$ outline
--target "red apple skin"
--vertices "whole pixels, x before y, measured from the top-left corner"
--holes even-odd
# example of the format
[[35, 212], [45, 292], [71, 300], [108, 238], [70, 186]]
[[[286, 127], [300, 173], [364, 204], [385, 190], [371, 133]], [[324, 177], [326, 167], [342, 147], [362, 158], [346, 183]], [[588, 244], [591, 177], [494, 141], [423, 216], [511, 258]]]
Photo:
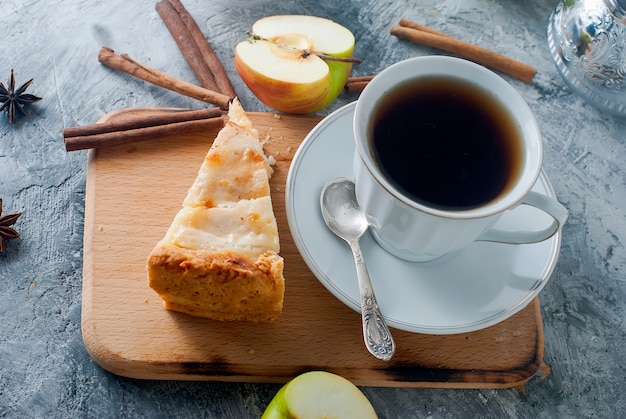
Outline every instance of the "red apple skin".
[[[312, 84], [304, 84], [286, 82], [268, 77], [258, 72], [247, 65], [235, 53], [235, 66], [237, 71], [244, 82], [260, 101], [269, 107], [282, 112], [296, 114], [305, 114], [315, 112], [328, 105], [329, 101], [327, 99], [329, 95], [331, 83], [328, 76], [320, 79]], [[329, 100], [333, 101], [334, 97]]]

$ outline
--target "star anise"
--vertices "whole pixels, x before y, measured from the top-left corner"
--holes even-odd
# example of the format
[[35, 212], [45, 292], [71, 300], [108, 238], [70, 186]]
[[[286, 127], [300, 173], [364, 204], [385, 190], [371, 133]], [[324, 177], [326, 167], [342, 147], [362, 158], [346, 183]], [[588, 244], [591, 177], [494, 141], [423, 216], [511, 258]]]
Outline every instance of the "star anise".
[[33, 81], [33, 79], [31, 79], [22, 85], [15, 91], [15, 81], [14, 72], [12, 68], [7, 87], [0, 81], [0, 103], [4, 103], [0, 108], [0, 112], [6, 109], [8, 114], [8, 119], [9, 123], [13, 123], [15, 119], [16, 110], [20, 112], [22, 115], [27, 116], [23, 106], [29, 104], [36, 102], [42, 99], [42, 98], [29, 94], [24, 93]]
[[18, 238], [19, 234], [15, 229], [11, 227], [17, 220], [22, 214], [21, 212], [9, 214], [2, 216], [2, 199], [0, 199], [0, 253], [4, 252], [5, 245], [5, 241]]

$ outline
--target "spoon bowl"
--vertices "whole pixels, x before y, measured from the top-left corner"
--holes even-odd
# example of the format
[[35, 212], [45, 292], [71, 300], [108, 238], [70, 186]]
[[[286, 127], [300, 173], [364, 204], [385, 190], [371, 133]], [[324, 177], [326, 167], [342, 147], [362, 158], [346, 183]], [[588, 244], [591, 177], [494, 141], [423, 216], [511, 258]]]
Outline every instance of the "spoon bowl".
[[345, 181], [340, 178], [330, 182], [325, 187], [321, 196], [321, 206], [323, 217], [327, 225], [333, 233], [347, 241], [351, 240], [358, 239], [368, 230], [368, 224], [365, 215], [360, 209], [356, 200], [354, 184], [346, 179]]
[[356, 266], [361, 302], [361, 310], [364, 341], [369, 352], [377, 358], [386, 361], [391, 359], [395, 351], [395, 343], [380, 311], [359, 244], [359, 240], [368, 229], [368, 225], [365, 215], [359, 207], [356, 197], [354, 183], [346, 178], [337, 178], [326, 183], [321, 192], [320, 201], [321, 210], [324, 221], [333, 233], [347, 242], [352, 251]]

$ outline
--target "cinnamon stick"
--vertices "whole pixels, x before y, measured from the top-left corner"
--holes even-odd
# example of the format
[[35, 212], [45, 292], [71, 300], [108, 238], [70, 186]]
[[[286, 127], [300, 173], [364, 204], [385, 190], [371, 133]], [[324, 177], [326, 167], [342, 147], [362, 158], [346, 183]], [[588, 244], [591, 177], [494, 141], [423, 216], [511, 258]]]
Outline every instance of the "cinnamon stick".
[[373, 78], [375, 76], [357, 76], [351, 77], [346, 81], [344, 88], [347, 93], [358, 93], [362, 92], [367, 85]]
[[63, 136], [66, 138], [70, 137], [85, 136], [113, 132], [123, 131], [153, 126], [164, 125], [181, 122], [221, 117], [222, 111], [217, 108], [209, 108], [200, 110], [171, 110], [139, 116], [133, 115], [127, 118], [117, 118], [110, 121], [88, 125], [73, 127], [68, 127], [63, 130]]
[[392, 27], [390, 33], [398, 38], [448, 51], [497, 70], [528, 83], [531, 83], [536, 72], [535, 68], [508, 57], [483, 48], [470, 43], [465, 42], [405, 19], [401, 19], [398, 26]]
[[433, 29], [429, 27], [412, 21], [402, 18], [401, 18], [399, 22], [399, 26], [410, 28], [442, 36], [451, 37], [448, 35]]
[[180, 0], [168, 0], [169, 3], [178, 14], [184, 23], [193, 42], [199, 51], [201, 56], [214, 79], [218, 89], [217, 91], [231, 97], [235, 97], [236, 93], [226, 72], [221, 62], [215, 53], [213, 49], [196, 22], [182, 4]]
[[109, 67], [129, 74], [148, 82], [184, 95], [218, 106], [222, 109], [227, 110], [230, 102], [234, 97], [213, 91], [182, 81], [156, 69], [146, 66], [132, 59], [127, 54], [117, 55], [111, 48], [103, 46], [98, 54], [98, 60], [105, 65]]
[[[162, 138], [191, 133], [207, 131], [216, 128], [221, 128], [224, 124], [224, 118], [220, 116], [201, 119], [196, 119], [170, 123], [166, 123], [150, 126], [144, 126], [137, 128], [124, 129], [122, 126], [120, 130], [110, 131], [109, 129], [114, 123], [93, 124], [96, 125], [108, 125], [98, 134], [96, 127], [91, 125], [80, 127], [74, 127], [70, 132], [71, 136], [67, 136], [66, 132], [69, 128], [64, 131], [66, 152], [85, 149], [126, 144], [134, 142]], [[85, 135], [80, 135], [82, 131]], [[146, 117], [140, 117], [142, 120]]]
[[156, 11], [161, 17], [176, 43], [183, 56], [189, 65], [202, 87], [222, 93], [204, 60], [186, 25], [179, 14], [167, 0], [164, 0], [157, 3], [155, 7]]
[[349, 77], [347, 81], [347, 83], [362, 82], [367, 82], [371, 81], [374, 77], [375, 76], [368, 75], [366, 76], [357, 76]]

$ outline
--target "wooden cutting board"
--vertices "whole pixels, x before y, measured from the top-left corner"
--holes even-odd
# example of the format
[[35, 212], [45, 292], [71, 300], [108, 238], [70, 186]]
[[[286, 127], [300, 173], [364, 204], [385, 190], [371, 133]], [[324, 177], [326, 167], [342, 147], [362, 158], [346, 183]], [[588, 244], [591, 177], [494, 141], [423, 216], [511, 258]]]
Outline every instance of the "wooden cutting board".
[[[271, 183], [272, 199], [280, 233], [281, 253], [285, 260], [286, 293], [283, 313], [277, 321], [269, 324], [213, 321], [164, 310], [159, 297], [148, 287], [145, 264], [148, 253], [166, 231], [179, 208], [217, 131], [92, 150], [89, 155], [85, 217], [82, 330], [85, 347], [96, 362], [110, 372], [124, 376], [145, 379], [203, 380], [282, 383], [307, 370], [324, 370], [340, 374], [358, 385], [373, 386], [469, 388], [519, 387], [536, 374], [542, 364], [543, 334], [538, 298], [512, 317], [494, 326], [476, 332], [452, 335], [425, 335], [391, 329], [397, 344], [396, 356], [388, 363], [369, 356], [362, 341], [360, 315], [344, 305], [321, 285], [304, 263], [289, 232], [284, 203], [285, 183], [290, 163], [300, 143], [321, 118], [250, 113], [253, 123], [266, 143], [265, 150], [277, 160]], [[105, 119], [120, 118], [132, 110], [108, 115]]]

